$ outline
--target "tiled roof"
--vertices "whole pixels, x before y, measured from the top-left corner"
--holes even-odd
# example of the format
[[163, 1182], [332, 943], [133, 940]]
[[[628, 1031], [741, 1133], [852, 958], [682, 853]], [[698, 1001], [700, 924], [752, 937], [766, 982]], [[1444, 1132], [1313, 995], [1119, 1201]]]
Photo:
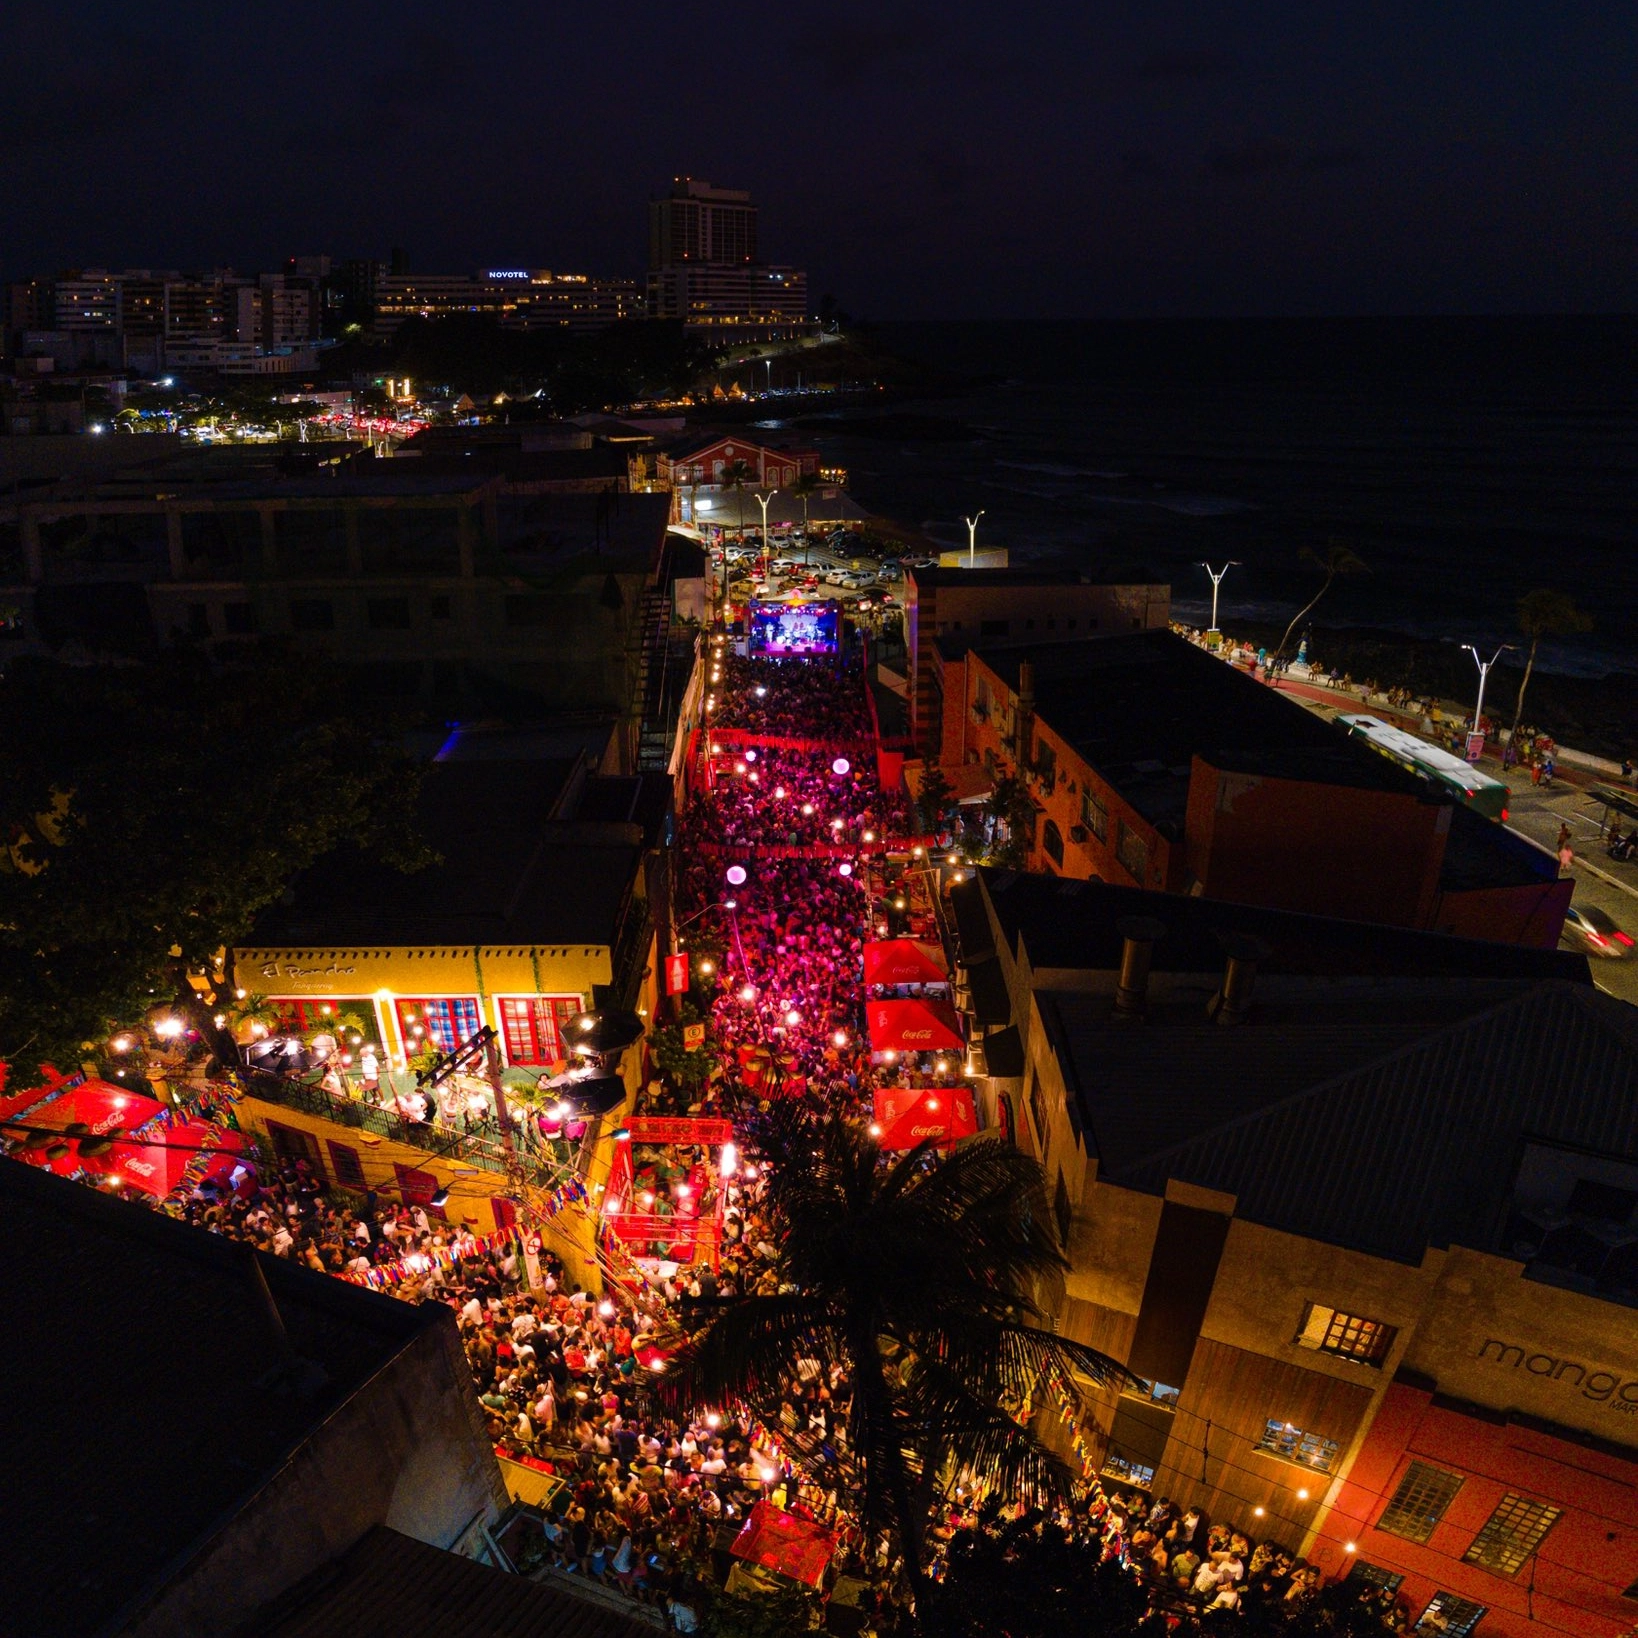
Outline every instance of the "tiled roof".
[[655, 1627], [608, 1605], [547, 1584], [538, 1583], [422, 1543], [383, 1526], [376, 1526], [343, 1556], [287, 1595], [236, 1638], [653, 1638]]
[[[4, 1558], [19, 1572], [8, 1576], [0, 1630], [42, 1638], [113, 1631], [279, 1470], [294, 1451], [343, 1403], [433, 1325], [453, 1323], [450, 1313], [398, 1303], [10, 1160], [0, 1159], [0, 1231], [6, 1247], [4, 1339], [0, 1351], [5, 1387], [0, 1433], [8, 1477]], [[296, 1358], [318, 1368], [304, 1381], [284, 1373], [280, 1323]]]

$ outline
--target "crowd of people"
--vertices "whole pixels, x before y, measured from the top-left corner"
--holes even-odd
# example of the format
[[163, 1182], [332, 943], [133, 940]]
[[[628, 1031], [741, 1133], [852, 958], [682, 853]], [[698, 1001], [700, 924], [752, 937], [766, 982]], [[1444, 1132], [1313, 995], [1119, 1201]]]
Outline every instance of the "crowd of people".
[[[767, 1496], [837, 1530], [838, 1565], [871, 1580], [837, 1496], [813, 1489], [802, 1455], [845, 1456], [851, 1388], [842, 1370], [794, 1359], [772, 1426], [755, 1425], [726, 1406], [668, 1413], [656, 1393], [657, 1341], [672, 1305], [686, 1299], [779, 1290], [777, 1237], [763, 1214], [754, 1153], [730, 1176], [708, 1176], [710, 1151], [681, 1138], [633, 1157], [633, 1179], [657, 1201], [689, 1189], [693, 1210], [719, 1210], [722, 1230], [716, 1257], [672, 1262], [664, 1245], [626, 1246], [647, 1263], [594, 1292], [580, 1287], [549, 1252], [526, 1255], [514, 1240], [478, 1243], [428, 1206], [368, 1198], [342, 1210], [301, 1160], [246, 1176], [232, 1192], [194, 1195], [178, 1208], [190, 1220], [324, 1272], [357, 1279], [389, 1269], [396, 1296], [454, 1308], [490, 1437], [500, 1452], [547, 1468], [562, 1484], [555, 1503], [539, 1521], [538, 1556], [561, 1572], [588, 1578], [661, 1607], [674, 1627], [690, 1631], [728, 1568], [727, 1546], [757, 1501]], [[737, 742], [730, 771], [693, 796], [674, 855], [678, 916], [715, 955], [706, 985], [711, 1078], [685, 1112], [737, 1118], [774, 1096], [799, 1098], [840, 1119], [867, 1119], [876, 1085], [917, 1081], [923, 1065], [873, 1060], [864, 1030], [863, 944], [875, 931], [871, 879], [862, 854], [767, 855], [763, 850], [823, 843], [838, 818], [847, 841], [907, 833], [907, 811], [878, 791], [873, 757], [863, 751], [838, 772], [838, 740], [870, 731], [860, 678], [819, 663], [748, 662], [716, 659], [717, 720], [788, 741], [780, 748]], [[1092, 1482], [1070, 1523], [1101, 1538], [1103, 1552], [1149, 1577], [1159, 1604], [1222, 1616], [1247, 1602], [1298, 1599], [1319, 1577], [1284, 1553], [1162, 1500], [1108, 1495]], [[997, 1501], [961, 1503], [934, 1534], [943, 1541], [996, 1523]], [[877, 1575], [874, 1612], [883, 1615], [894, 1591]]]

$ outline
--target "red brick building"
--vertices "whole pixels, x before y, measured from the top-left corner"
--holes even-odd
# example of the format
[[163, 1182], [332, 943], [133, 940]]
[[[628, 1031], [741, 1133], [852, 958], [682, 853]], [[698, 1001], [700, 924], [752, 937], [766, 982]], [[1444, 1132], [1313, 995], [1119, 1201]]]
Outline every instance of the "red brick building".
[[[696, 491], [718, 494], [724, 490], [725, 475], [739, 462], [751, 470], [744, 483], [745, 489], [785, 489], [801, 477], [818, 477], [820, 470], [820, 452], [808, 446], [778, 446], [759, 443], [735, 433], [698, 437], [659, 454], [656, 461], [656, 475], [662, 487], [669, 487], [673, 495], [673, 521], [694, 523]], [[759, 507], [746, 495], [746, 515], [748, 522], [760, 519]]]

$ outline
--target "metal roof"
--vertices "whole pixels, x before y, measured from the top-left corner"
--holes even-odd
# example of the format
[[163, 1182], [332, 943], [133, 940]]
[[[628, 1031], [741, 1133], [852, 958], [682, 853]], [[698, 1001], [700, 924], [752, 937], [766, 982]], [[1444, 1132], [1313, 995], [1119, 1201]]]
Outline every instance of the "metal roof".
[[583, 1597], [553, 1584], [534, 1581], [425, 1544], [378, 1524], [336, 1562], [322, 1569], [243, 1630], [239, 1638], [652, 1638], [658, 1623], [644, 1620], [637, 1605], [628, 1614], [613, 1605], [620, 1595], [589, 1588]]
[[[1638, 1161], [1638, 1013], [1628, 1004], [1584, 986], [1548, 980], [1489, 1006], [1467, 1009], [1441, 1029], [1420, 1025], [1398, 1005], [1378, 1021], [1375, 1052], [1362, 1041], [1268, 1020], [1214, 1032], [1221, 1056], [1191, 1037], [1174, 1051], [1163, 1028], [1140, 1030], [1153, 1057], [1138, 1080], [1112, 1066], [1087, 1065], [1085, 1051], [1104, 1048], [1127, 1026], [1111, 1025], [1071, 1042], [1080, 1077], [1103, 1067], [1092, 1119], [1113, 1097], [1145, 1101], [1151, 1139], [1146, 1154], [1122, 1154], [1103, 1175], [1126, 1186], [1159, 1193], [1172, 1178], [1236, 1195], [1237, 1215], [1280, 1229], [1407, 1262], [1420, 1262], [1426, 1248], [1457, 1243], [1483, 1248], [1497, 1244], [1523, 1146], [1527, 1138]], [[1266, 1079], [1279, 1095], [1246, 1101], [1234, 1089]], [[1180, 1103], [1159, 1092], [1170, 1074]], [[1292, 1058], [1307, 1059], [1307, 1074], [1293, 1072]]]

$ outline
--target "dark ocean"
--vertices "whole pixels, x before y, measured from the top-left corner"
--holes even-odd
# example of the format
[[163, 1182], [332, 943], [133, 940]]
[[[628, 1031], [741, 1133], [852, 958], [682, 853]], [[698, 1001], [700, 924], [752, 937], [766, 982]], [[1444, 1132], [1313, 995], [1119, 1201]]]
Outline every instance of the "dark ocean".
[[1318, 582], [1298, 551], [1341, 539], [1373, 572], [1336, 585], [1315, 616], [1324, 623], [1374, 626], [1426, 638], [1496, 644], [1512, 636], [1511, 611], [1521, 591], [1547, 585], [1573, 594], [1598, 620], [1592, 634], [1543, 648], [1543, 665], [1582, 674], [1638, 669], [1638, 317], [884, 324], [873, 335], [886, 351], [959, 379], [946, 394], [892, 405], [887, 423], [858, 427], [860, 412], [799, 422], [849, 474], [860, 503], [957, 546], [967, 541], [960, 514], [984, 508], [978, 539], [1024, 559], [1116, 569], [1146, 567], [1172, 583], [1178, 616], [1204, 624], [1211, 587], [1198, 561], [1241, 560], [1224, 582], [1221, 620], [1290, 618]]

